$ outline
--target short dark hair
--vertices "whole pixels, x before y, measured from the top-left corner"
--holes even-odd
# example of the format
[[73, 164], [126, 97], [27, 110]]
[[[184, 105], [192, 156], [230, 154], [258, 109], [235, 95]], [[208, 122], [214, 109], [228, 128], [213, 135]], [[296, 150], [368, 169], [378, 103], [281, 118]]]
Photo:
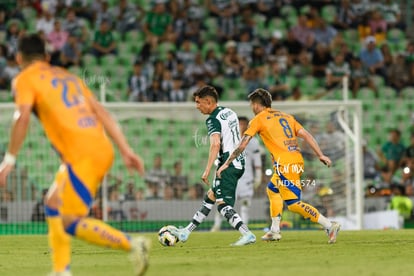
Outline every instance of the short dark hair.
[[18, 50], [22, 55], [24, 60], [29, 61], [30, 61], [36, 58], [45, 58], [46, 53], [44, 40], [37, 34], [29, 34], [31, 35], [23, 36], [19, 41], [18, 46]]
[[265, 107], [271, 107], [272, 99], [271, 93], [262, 88], [258, 88], [248, 95], [248, 98], [251, 102], [258, 103]]
[[193, 97], [195, 100], [195, 97], [204, 98], [208, 96], [212, 97], [217, 103], [218, 99], [218, 93], [214, 87], [207, 85], [208, 86], [204, 86], [195, 92], [193, 93]]

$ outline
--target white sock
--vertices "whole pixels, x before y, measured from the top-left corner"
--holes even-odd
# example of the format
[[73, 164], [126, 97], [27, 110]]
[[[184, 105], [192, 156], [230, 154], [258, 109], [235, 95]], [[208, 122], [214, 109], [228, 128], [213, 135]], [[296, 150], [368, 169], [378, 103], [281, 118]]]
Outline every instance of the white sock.
[[318, 219], [318, 223], [322, 225], [325, 229], [329, 229], [332, 225], [331, 221], [327, 218], [321, 214], [320, 214]]
[[280, 225], [281, 217], [280, 215], [278, 216], [270, 218], [272, 219], [271, 231], [275, 233], [281, 232], [280, 231]]

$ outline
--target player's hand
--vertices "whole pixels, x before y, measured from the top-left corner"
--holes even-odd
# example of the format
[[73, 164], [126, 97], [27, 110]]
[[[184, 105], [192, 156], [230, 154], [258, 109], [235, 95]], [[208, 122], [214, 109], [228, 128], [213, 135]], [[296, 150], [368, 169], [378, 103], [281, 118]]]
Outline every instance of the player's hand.
[[4, 187], [6, 183], [7, 177], [12, 170], [13, 170], [14, 166], [14, 165], [7, 164], [4, 162], [3, 161], [0, 165], [0, 187]]
[[140, 156], [136, 154], [131, 150], [130, 150], [121, 154], [125, 164], [130, 174], [131, 173], [132, 174], [134, 170], [138, 172], [140, 176], [144, 176], [145, 172], [144, 163]]
[[201, 178], [204, 183], [208, 185], [209, 185], [208, 177], [209, 177], [210, 172], [206, 170], [205, 170], [202, 175]]
[[328, 167], [330, 167], [332, 163], [332, 162], [329, 157], [328, 157], [324, 155], [323, 155], [319, 157], [319, 160]]
[[218, 178], [221, 178], [221, 174], [224, 170], [228, 168], [228, 166], [226, 163], [222, 165], [217, 171], [217, 173], [216, 173]]

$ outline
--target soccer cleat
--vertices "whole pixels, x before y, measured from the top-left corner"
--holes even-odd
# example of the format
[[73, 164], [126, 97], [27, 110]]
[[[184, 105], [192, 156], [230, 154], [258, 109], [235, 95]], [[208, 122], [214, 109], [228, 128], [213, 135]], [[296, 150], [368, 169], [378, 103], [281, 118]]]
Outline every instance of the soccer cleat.
[[331, 244], [336, 242], [336, 238], [341, 226], [340, 224], [336, 222], [332, 222], [332, 224], [330, 228], [328, 229], [326, 229], [328, 237], [329, 237], [328, 243], [330, 243]]
[[235, 246], [242, 246], [254, 243], [256, 242], [256, 236], [251, 232], [249, 232], [247, 233], [241, 237], [240, 238], [239, 240], [232, 244], [230, 245]]
[[148, 267], [149, 263], [149, 256], [148, 256], [151, 243], [149, 239], [142, 237], [136, 237], [138, 238], [133, 238], [131, 242], [131, 251], [129, 257], [129, 258], [132, 263], [134, 267], [135, 273], [134, 275], [139, 276], [145, 275], [144, 274]]
[[281, 232], [275, 232], [269, 231], [265, 233], [261, 238], [262, 241], [279, 241], [282, 237], [280, 233]]
[[178, 238], [178, 240], [182, 242], [186, 242], [188, 239], [191, 232], [186, 228], [179, 228], [181, 229], [176, 228], [175, 229], [171, 229], [171, 233]]
[[50, 276], [72, 276], [71, 272], [67, 270], [66, 270], [62, 272], [52, 272], [49, 274], [47, 275]]

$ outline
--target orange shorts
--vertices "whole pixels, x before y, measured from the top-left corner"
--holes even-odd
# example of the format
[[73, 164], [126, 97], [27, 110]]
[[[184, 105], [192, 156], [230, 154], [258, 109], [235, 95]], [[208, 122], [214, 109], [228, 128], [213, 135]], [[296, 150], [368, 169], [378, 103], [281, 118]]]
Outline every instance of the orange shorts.
[[84, 216], [88, 215], [91, 206], [98, 190], [105, 175], [111, 167], [113, 160], [113, 155], [105, 159], [100, 156], [100, 159], [92, 158], [86, 158], [74, 164], [62, 164], [55, 176], [55, 183], [58, 187], [60, 200], [61, 204], [59, 210], [62, 215], [69, 215]]
[[276, 193], [280, 193], [282, 199], [286, 201], [291, 200], [300, 200], [301, 196], [301, 176], [303, 172], [304, 168], [304, 163], [298, 163], [296, 164], [291, 164], [283, 166], [284, 165], [279, 165], [278, 167], [274, 167], [274, 173], [268, 186], [269, 189]]

